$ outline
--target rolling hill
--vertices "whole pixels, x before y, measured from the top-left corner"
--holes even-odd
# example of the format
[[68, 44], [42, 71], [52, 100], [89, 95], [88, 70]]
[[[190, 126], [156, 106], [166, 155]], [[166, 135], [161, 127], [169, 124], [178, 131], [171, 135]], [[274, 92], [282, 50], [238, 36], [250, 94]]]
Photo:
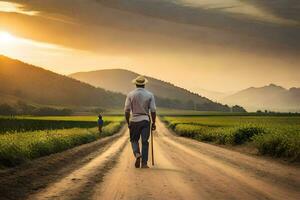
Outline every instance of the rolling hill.
[[219, 92], [211, 90], [208, 90], [200, 88], [194, 88], [193, 91], [195, 91], [200, 94], [214, 101], [219, 101], [224, 98], [234, 93], [235, 92]]
[[0, 91], [1, 103], [10, 103], [21, 100], [33, 104], [52, 106], [64, 106], [68, 107], [71, 106], [75, 107], [84, 106], [90, 106], [107, 108], [120, 107], [124, 103], [125, 96], [121, 94], [115, 93], [98, 88], [92, 86], [62, 75], [34, 66], [0, 55]]
[[266, 110], [285, 112], [300, 112], [300, 88], [294, 88], [286, 89], [280, 86], [274, 84], [270, 84], [270, 85], [262, 87], [252, 87], [241, 91], [234, 94], [223, 99], [222, 102], [230, 104], [238, 104], [243, 106], [250, 111], [263, 110], [268, 109]]
[[[151, 77], [147, 77], [149, 80], [149, 84], [147, 85], [147, 89], [154, 93], [156, 97], [158, 106], [162, 107], [182, 109], [193, 109], [207, 111], [230, 111], [229, 107], [212, 101], [206, 98], [182, 88], [178, 87], [174, 85]], [[134, 85], [130, 81], [139, 75], [138, 74], [127, 70], [121, 69], [109, 69], [107, 70], [101, 70], [89, 72], [81, 72], [75, 73], [70, 75], [70, 77], [85, 82], [94, 86], [99, 87], [105, 88], [111, 91], [118, 92], [125, 94], [134, 89]]]

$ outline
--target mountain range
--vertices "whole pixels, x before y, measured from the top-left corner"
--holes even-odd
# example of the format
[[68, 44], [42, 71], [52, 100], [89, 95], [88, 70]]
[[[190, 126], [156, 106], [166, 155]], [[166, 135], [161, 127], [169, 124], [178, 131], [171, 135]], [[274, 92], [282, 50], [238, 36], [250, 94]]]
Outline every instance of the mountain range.
[[192, 90], [214, 101], [219, 101], [226, 97], [231, 95], [235, 93], [236, 92], [221, 92], [210, 90], [199, 88], [196, 87]]
[[282, 112], [300, 112], [300, 88], [295, 87], [288, 89], [282, 87], [274, 84], [271, 84], [266, 86], [260, 87], [251, 87], [233, 94], [224, 98], [220, 100], [222, 103], [226, 103], [230, 105], [234, 105], [236, 104], [240, 105], [244, 107], [249, 111], [266, 110]]
[[[149, 81], [146, 87], [155, 94], [156, 98], [157, 104], [162, 107], [182, 109], [186, 109], [208, 111], [230, 111], [230, 107], [212, 101], [207, 98], [191, 92], [185, 89], [176, 86], [170, 83], [159, 80], [151, 77], [146, 77]], [[92, 85], [96, 87], [106, 88], [111, 91], [118, 92], [125, 94], [133, 90], [135, 86], [130, 82], [140, 74], [134, 72], [122, 69], [109, 69], [105, 70], [101, 70], [88, 72], [80, 72], [68, 75], [73, 78]]]
[[[0, 104], [6, 103], [11, 104], [21, 101], [34, 105], [52, 106], [61, 107], [88, 107], [111, 108], [122, 108], [127, 93], [134, 89], [134, 85], [130, 81], [140, 74], [122, 69], [117, 69], [101, 70], [89, 72], [80, 72], [65, 76], [16, 60], [4, 56], [0, 56]], [[212, 93], [208, 91], [203, 92], [204, 97], [200, 95], [174, 85], [151, 77], [147, 77], [149, 80], [148, 89], [155, 94], [158, 106], [166, 108], [195, 110], [208, 111], [221, 111], [230, 112], [230, 107], [223, 104], [244, 106], [248, 111], [266, 110], [284, 112], [300, 112], [300, 88], [293, 87], [289, 89], [273, 84], [261, 87], [251, 87], [227, 96], [223, 93]], [[205, 97], [208, 94], [216, 95], [214, 99], [222, 103], [215, 102]]]
[[[157, 96], [159, 104], [165, 107], [172, 107], [188, 109], [192, 109], [198, 106], [200, 110], [225, 110], [229, 108], [222, 105], [223, 104], [227, 104], [232, 106], [237, 105], [243, 106], [246, 110], [250, 111], [265, 110], [281, 112], [300, 112], [300, 88], [295, 88], [286, 89], [280, 86], [273, 84], [261, 87], [252, 87], [236, 92], [231, 92], [227, 93], [217, 92], [201, 89], [196, 90], [201, 94], [201, 96], [197, 94], [163, 81], [149, 77], [148, 76], [149, 83], [146, 87]], [[138, 74], [124, 69], [110, 69], [106, 70], [102, 70], [87, 72], [80, 72], [69, 75], [70, 77], [90, 84], [94, 86], [108, 89], [108, 90], [121, 93], [126, 94], [134, 88], [134, 85], [130, 81], [140, 74]], [[213, 103], [210, 99], [223, 103]]]
[[[16, 60], [4, 56], [0, 56], [0, 104], [7, 103], [14, 104], [20, 101], [33, 105], [63, 107], [71, 107], [75, 108], [86, 107], [94, 107], [106, 109], [113, 108], [122, 108], [125, 100], [125, 94], [134, 88], [130, 81], [139, 74], [125, 70], [103, 70], [95, 72], [85, 73], [77, 73], [70, 76], [65, 76]], [[210, 111], [230, 111], [230, 107], [212, 101], [206, 98], [179, 87], [173, 85], [169, 83], [148, 77], [150, 82], [147, 88], [156, 95], [157, 105], [161, 107], [177, 109], [184, 109]]]
[[13, 103], [17, 101], [23, 101], [27, 103], [40, 105], [72, 107], [84, 106], [105, 107], [118, 107], [124, 102], [125, 96], [119, 93], [112, 92], [99, 88], [94, 87], [90, 85], [53, 72], [12, 59], [4, 56], [0, 56], [0, 103]]

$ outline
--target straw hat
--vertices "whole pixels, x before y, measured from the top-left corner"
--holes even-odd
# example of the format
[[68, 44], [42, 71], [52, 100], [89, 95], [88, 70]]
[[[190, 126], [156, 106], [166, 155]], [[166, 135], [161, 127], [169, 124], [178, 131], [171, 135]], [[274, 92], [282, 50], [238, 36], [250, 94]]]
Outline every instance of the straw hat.
[[143, 76], [139, 76], [133, 80], [132, 81], [133, 84], [141, 86], [146, 85], [144, 84], [148, 83], [148, 80]]

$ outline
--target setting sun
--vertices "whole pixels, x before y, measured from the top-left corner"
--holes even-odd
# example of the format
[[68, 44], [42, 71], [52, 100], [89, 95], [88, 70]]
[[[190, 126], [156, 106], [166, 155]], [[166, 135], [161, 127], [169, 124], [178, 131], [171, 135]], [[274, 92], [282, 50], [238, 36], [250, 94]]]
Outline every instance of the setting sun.
[[15, 37], [9, 33], [7, 32], [1, 31], [0, 34], [0, 43], [10, 43], [14, 41], [15, 39]]

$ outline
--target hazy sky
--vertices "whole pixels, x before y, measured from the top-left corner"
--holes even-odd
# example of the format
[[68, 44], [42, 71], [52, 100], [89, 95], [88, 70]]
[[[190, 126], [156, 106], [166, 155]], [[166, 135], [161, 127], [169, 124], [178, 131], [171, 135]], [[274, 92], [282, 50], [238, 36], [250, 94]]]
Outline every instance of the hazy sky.
[[296, 0], [243, 0], [122, 0], [24, 0], [0, 1], [0, 53], [33, 64], [64, 74], [80, 71], [85, 71], [110, 68], [123, 68], [165, 80], [194, 91], [200, 88], [219, 91], [233, 91], [252, 86], [260, 86], [273, 83], [287, 87], [300, 86], [300, 2]]

